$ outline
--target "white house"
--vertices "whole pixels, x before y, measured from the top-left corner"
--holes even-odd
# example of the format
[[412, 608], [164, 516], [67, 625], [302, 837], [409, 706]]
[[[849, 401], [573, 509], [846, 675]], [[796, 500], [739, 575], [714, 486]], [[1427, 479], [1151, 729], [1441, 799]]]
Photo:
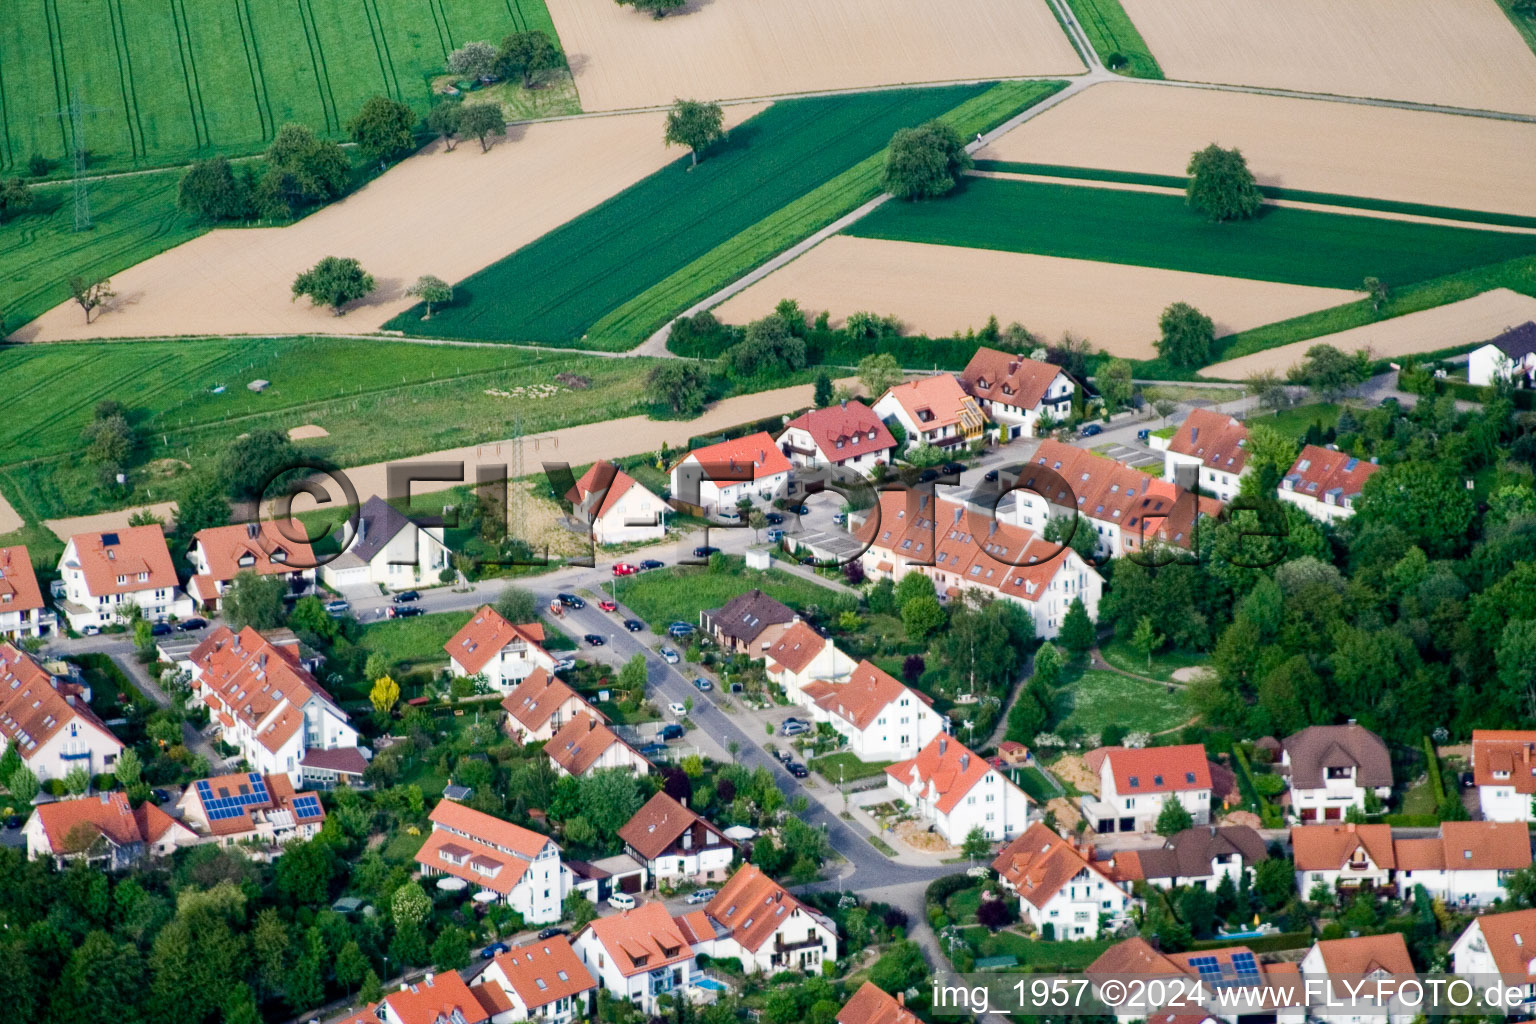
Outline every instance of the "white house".
[[694, 450], [673, 466], [670, 475], [670, 485], [673, 499], [711, 513], [734, 510], [740, 501], [769, 502], [790, 492], [791, 464], [765, 430], [754, 434]]
[[1046, 415], [1058, 422], [1069, 418], [1076, 385], [1071, 377], [1056, 365], [982, 346], [973, 356], [959, 378], [964, 389], [977, 400], [983, 410], [1000, 429], [1001, 440], [1006, 441], [1023, 436], [1034, 436], [1040, 419]]
[[1085, 795], [1081, 801], [1084, 818], [1097, 833], [1152, 831], [1167, 800], [1178, 800], [1197, 826], [1210, 823], [1212, 780], [1204, 746], [1197, 744], [1146, 748], [1103, 747], [1085, 754], [1085, 765], [1099, 777], [1099, 796]]
[[114, 771], [124, 746], [90, 708], [88, 690], [51, 675], [38, 660], [8, 642], [0, 642], [0, 751], [14, 746], [22, 761], [39, 781], [62, 779], [77, 767], [90, 775]]
[[564, 934], [547, 938], [532, 941], [496, 955], [471, 990], [491, 1014], [490, 1024], [509, 1024], [514, 1021], [533, 1020], [547, 1024], [564, 1024], [576, 1018], [589, 1016], [598, 983], [583, 963]]
[[617, 998], [632, 1002], [644, 1014], [655, 1014], [659, 996], [687, 989], [699, 973], [691, 936], [659, 901], [642, 901], [637, 907], [591, 921], [572, 938], [572, 945], [580, 959], [604, 989]]
[[562, 915], [561, 903], [571, 887], [570, 874], [562, 865], [560, 849], [551, 838], [461, 805], [453, 800], [441, 799], [430, 814], [433, 830], [414, 858], [427, 878], [446, 874], [466, 881], [478, 891], [489, 892], [521, 914], [528, 924], [548, 924], [559, 920]]
[[901, 683], [865, 659], [861, 661], [845, 681], [816, 680], [802, 687], [800, 703], [808, 709], [814, 722], [828, 722], [845, 741], [848, 750], [862, 761], [892, 761], [916, 757], [919, 751], [944, 730], [945, 719], [934, 710], [930, 699]]
[[191, 653], [193, 695], [207, 705], [221, 730], [221, 739], [237, 748], [252, 770], [261, 775], [285, 774], [295, 786], [302, 782], [306, 753], [358, 747], [358, 735], [348, 716], [301, 663], [297, 640], [275, 642], [248, 626], [238, 634], [221, 625], [206, 636]]
[[524, 743], [548, 740], [579, 713], [596, 715], [595, 709], [560, 678], [540, 668], [536, 668], [512, 689], [500, 704], [507, 716], [503, 726], [510, 737]]
[[1482, 387], [1501, 380], [1523, 387], [1536, 386], [1536, 321], [1529, 321], [1504, 332], [1473, 351], [1468, 358], [1468, 380], [1471, 385]]
[[188, 585], [188, 594], [203, 612], [217, 612], [224, 589], [242, 572], [252, 572], [261, 576], [282, 576], [290, 594], [296, 596], [312, 590], [316, 576], [316, 560], [302, 524], [291, 520], [281, 525], [272, 521], [253, 522], [206, 529], [196, 533], [186, 555], [194, 573]]
[[[1327, 1024], [1411, 1024], [1421, 1011], [1410, 1002], [1395, 996], [1393, 982], [1414, 981], [1416, 973], [1402, 933], [1388, 932], [1383, 934], [1317, 941], [1301, 960], [1300, 969], [1309, 994], [1309, 1018]], [[1422, 999], [1421, 992], [1409, 999]]]
[[451, 557], [441, 528], [417, 526], [404, 514], [377, 496], [371, 496], [359, 509], [354, 533], [349, 521], [343, 541], [343, 552], [320, 569], [322, 582], [337, 589], [373, 584], [399, 590], [439, 583], [442, 570], [450, 567]]
[[1254, 866], [1268, 859], [1266, 843], [1258, 832], [1248, 826], [1223, 826], [1205, 825], [1183, 830], [1165, 839], [1161, 846], [1147, 849], [1119, 851], [1110, 860], [1117, 878], [1142, 881], [1161, 889], [1196, 885], [1214, 893], [1225, 879], [1230, 878], [1235, 886], [1240, 886], [1243, 876], [1251, 877]]
[[134, 809], [123, 792], [117, 791], [46, 803], [35, 807], [22, 830], [29, 859], [52, 858], [59, 864], [78, 859], [114, 871], [132, 867], [148, 857], [170, 856], [177, 848], [198, 842], [194, 832], [149, 801]]
[[1432, 896], [1456, 906], [1484, 906], [1506, 897], [1506, 881], [1510, 875], [1532, 863], [1529, 831], [1523, 822], [1445, 821], [1440, 824], [1440, 836], [1414, 839], [1396, 838], [1393, 843], [1397, 886], [1404, 895], [1421, 885]]
[[914, 758], [888, 766], [885, 770], [892, 795], [910, 805], [919, 816], [933, 822], [937, 832], [953, 846], [960, 846], [973, 828], [979, 828], [990, 841], [1011, 839], [1027, 826], [1030, 808], [1028, 795], [1002, 773], [951, 736], [942, 733], [930, 741]]
[[787, 627], [763, 654], [768, 679], [779, 686], [791, 703], [802, 704], [801, 690], [813, 680], [837, 681], [847, 679], [856, 667], [854, 660], [839, 650], [831, 640], [821, 636], [807, 623], [797, 619]]
[[181, 821], [198, 833], [202, 840], [226, 846], [238, 843], [255, 843], [266, 847], [274, 856], [283, 843], [313, 838], [323, 825], [325, 813], [318, 795], [312, 792], [296, 792], [286, 774], [263, 775], [253, 772], [240, 772], [196, 781], [185, 789], [177, 805]]
[[509, 693], [538, 669], [552, 676], [557, 662], [542, 646], [545, 638], [543, 623], [512, 624], [488, 605], [483, 605], [443, 647], [448, 656], [450, 670], [455, 676], [483, 677], [490, 686], [503, 693]]
[[0, 638], [19, 639], [44, 636], [56, 628], [56, 615], [45, 606], [28, 550], [24, 545], [8, 547], [0, 547]]
[[1316, 885], [1322, 884], [1331, 889], [1381, 888], [1390, 884], [1396, 865], [1396, 855], [1390, 825], [1346, 823], [1293, 827], [1290, 832], [1297, 891], [1306, 897]]
[[1295, 505], [1317, 520], [1336, 521], [1350, 517], [1366, 483], [1381, 467], [1373, 461], [1360, 459], [1334, 449], [1313, 445], [1305, 445], [1281, 481], [1277, 491], [1279, 499]]
[[885, 423], [899, 423], [910, 446], [922, 443], [938, 447], [964, 445], [983, 437], [988, 424], [986, 415], [976, 400], [967, 393], [953, 374], [942, 373], [899, 384], [888, 389], [874, 405], [874, 412]]
[[1061, 940], [1094, 939], [1121, 919], [1132, 902], [1129, 883], [1117, 881], [1092, 860], [1091, 850], [1082, 850], [1044, 823], [1036, 822], [1005, 846], [992, 864], [1004, 886], [1018, 896], [1021, 916], [1030, 921], [1041, 938]]
[[656, 792], [618, 832], [627, 853], [643, 865], [659, 885], [663, 880], [673, 884], [685, 881], [708, 883], [725, 879], [739, 849], [720, 829], [664, 792]]
[[573, 505], [573, 517], [587, 526], [595, 543], [602, 545], [651, 541], [665, 538], [665, 513], [672, 510], [664, 501], [625, 472], [606, 460], [600, 460], [592, 465], [564, 497]]
[[1291, 816], [1304, 823], [1343, 820], [1351, 806], [1364, 812], [1368, 793], [1383, 800], [1390, 796], [1393, 783], [1391, 759], [1385, 743], [1375, 734], [1352, 721], [1343, 725], [1312, 726], [1288, 737], [1282, 743], [1282, 772], [1288, 776]]
[[181, 591], [162, 528], [157, 523], [113, 531], [76, 534], [70, 538], [57, 566], [66, 592], [61, 605], [71, 629], [79, 631], [89, 626], [102, 626], [128, 619], [128, 608], [135, 607], [151, 621], [192, 615], [193, 602]]
[[[754, 865], [744, 864], [737, 870], [702, 911], [714, 932], [714, 940], [698, 943], [695, 949], [718, 958], [739, 958], [745, 973], [772, 974], [789, 969], [819, 975], [823, 963], [837, 959], [836, 927], [831, 920], [803, 904]], [[683, 921], [695, 935], [705, 929], [692, 926], [693, 915], [687, 915]]]
[[1200, 493], [1228, 503], [1237, 495], [1241, 475], [1247, 470], [1247, 431], [1242, 422], [1230, 416], [1210, 410], [1197, 409], [1192, 411], [1170, 441], [1165, 451], [1164, 479], [1190, 488], [1198, 480]]
[[886, 424], [871, 408], [855, 399], [838, 404], [809, 411], [790, 421], [777, 439], [777, 445], [795, 467], [838, 466], [856, 471], [867, 476], [874, 472], [876, 465], [890, 465], [894, 460], [896, 443]]
[[1472, 763], [1482, 816], [1486, 821], [1536, 821], [1532, 808], [1536, 789], [1536, 731], [1504, 730], [1473, 730]]
[[589, 773], [607, 769], [621, 769], [638, 776], [648, 774], [651, 767], [649, 762], [602, 721], [595, 711], [578, 713], [545, 743], [544, 750], [559, 774], [583, 777]]
[[1529, 1013], [1536, 1002], [1536, 908], [1503, 913], [1482, 915], [1474, 918], [1450, 948], [1452, 970], [1455, 975], [1471, 980], [1481, 991], [1488, 991], [1494, 984], [1523, 990], [1525, 998], [1520, 1004], [1508, 1009]]

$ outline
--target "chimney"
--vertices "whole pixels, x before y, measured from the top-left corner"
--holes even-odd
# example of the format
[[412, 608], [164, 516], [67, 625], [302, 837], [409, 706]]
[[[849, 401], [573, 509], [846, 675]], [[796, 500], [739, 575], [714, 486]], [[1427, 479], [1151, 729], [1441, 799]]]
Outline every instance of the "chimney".
[[248, 538], [254, 539], [258, 536], [259, 530], [258, 523], [254, 522], [246, 523], [246, 530]]
[[897, 1005], [904, 1008], [905, 1002], [904, 991], [898, 991], [895, 997]]
[[1346, 825], [1346, 831], [1352, 834], [1356, 832], [1356, 824], [1353, 822], [1347, 822]]
[[960, 769], [962, 773], [968, 770], [970, 758], [969, 752], [961, 755], [959, 761]]
[[945, 754], [947, 747], [947, 736], [941, 736], [939, 740], [939, 753], [941, 757]]
[[589, 718], [589, 732], [595, 730], [597, 723], [595, 718]]
[[358, 523], [358, 540], [365, 540], [368, 532], [368, 519], [365, 517], [360, 517]]
[[433, 972], [428, 971], [424, 977], [426, 987], [430, 987], [433, 985], [434, 977]]

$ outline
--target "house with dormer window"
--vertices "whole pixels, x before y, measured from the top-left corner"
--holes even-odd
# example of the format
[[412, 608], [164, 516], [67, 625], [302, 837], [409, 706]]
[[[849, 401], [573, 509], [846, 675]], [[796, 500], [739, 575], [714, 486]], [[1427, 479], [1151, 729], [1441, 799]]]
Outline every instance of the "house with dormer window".
[[847, 679], [856, 666], [855, 661], [843, 652], [829, 639], [821, 636], [807, 623], [797, 620], [784, 629], [762, 654], [768, 679], [779, 686], [791, 703], [802, 704], [801, 689], [815, 680], [839, 681]]
[[28, 550], [24, 545], [0, 547], [0, 638], [18, 639], [45, 636], [57, 628], [57, 617], [45, 605]]
[[1397, 997], [1397, 983], [1407, 981], [1416, 983], [1417, 975], [1403, 935], [1397, 931], [1382, 934], [1317, 941], [1301, 960], [1300, 969], [1309, 997], [1309, 1019], [1324, 1024], [1409, 1024], [1419, 1016], [1420, 1011], [1412, 999], [1422, 999], [1422, 992], [1408, 999]]
[[1516, 996], [1523, 996], [1503, 1005], [1507, 1010], [1527, 1016], [1536, 1011], [1536, 908], [1476, 916], [1450, 947], [1452, 973], [1469, 981], [1484, 993], [1495, 986], [1515, 990]]
[[896, 385], [887, 390], [873, 406], [874, 413], [885, 423], [900, 423], [909, 444], [926, 444], [938, 447], [962, 446], [982, 438], [990, 422], [977, 400], [967, 393], [953, 374], [941, 373]]
[[124, 746], [91, 709], [89, 690], [51, 674], [38, 659], [7, 642], [0, 642], [0, 751], [13, 748], [38, 781], [62, 780], [76, 767], [91, 775], [114, 771]]
[[193, 602], [182, 592], [161, 525], [154, 524], [117, 530], [72, 535], [57, 565], [65, 591], [59, 606], [75, 631], [127, 621], [132, 607], [151, 621], [163, 621], [173, 616], [186, 617], [193, 613]]
[[1084, 765], [1100, 779], [1098, 796], [1086, 795], [1080, 800], [1086, 822], [1099, 834], [1152, 831], [1166, 801], [1175, 800], [1182, 804], [1197, 826], [1210, 823], [1213, 786], [1209, 763], [1202, 744], [1146, 748], [1102, 747], [1085, 754]]
[[847, 750], [863, 761], [891, 761], [915, 757], [920, 749], [944, 729], [945, 719], [934, 710], [930, 697], [904, 685], [865, 659], [843, 680], [815, 680], [800, 689], [800, 703], [809, 710], [813, 721], [828, 723], [845, 741]]
[[536, 670], [542, 669], [548, 676], [555, 673], [555, 659], [542, 647], [545, 637], [543, 623], [512, 624], [489, 605], [482, 605], [471, 618], [443, 647], [449, 658], [450, 671], [455, 675], [469, 678], [483, 676], [489, 685], [502, 693], [509, 693]]
[[766, 430], [692, 450], [670, 469], [670, 486], [672, 498], [705, 514], [734, 510], [740, 501], [767, 502], [792, 492], [791, 464]]
[[754, 865], [744, 863], [702, 910], [708, 926], [694, 926], [695, 914], [685, 915], [683, 921], [695, 935], [712, 929], [714, 938], [695, 943], [695, 950], [717, 958], [739, 958], [745, 973], [774, 974], [788, 969], [818, 975], [823, 963], [837, 959], [836, 927], [830, 919], [808, 907]]
[[837, 466], [853, 470], [867, 476], [879, 465], [888, 465], [894, 460], [896, 443], [886, 424], [871, 408], [856, 400], [848, 400], [839, 404], [809, 411], [788, 422], [775, 443], [795, 467]]
[[575, 952], [567, 936], [562, 934], [532, 941], [496, 955], [471, 990], [491, 1014], [490, 1024], [510, 1024], [517, 1021], [531, 1020], [547, 1024], [566, 1024], [571, 1020], [590, 1016], [598, 983]]
[[1029, 797], [997, 768], [968, 749], [955, 738], [941, 732], [913, 758], [888, 766], [885, 771], [891, 796], [909, 805], [920, 817], [933, 823], [935, 831], [953, 846], [960, 846], [973, 828], [979, 828], [992, 841], [1008, 840], [1027, 828], [1030, 811]]
[[664, 880], [675, 884], [679, 881], [702, 883], [724, 880], [738, 852], [737, 846], [717, 827], [664, 792], [658, 792], [649, 799], [618, 832], [628, 854], [644, 865], [658, 885]]
[[1340, 889], [1383, 888], [1390, 885], [1397, 862], [1390, 826], [1383, 824], [1359, 824], [1349, 822], [1340, 824], [1293, 827], [1290, 834], [1298, 893], [1307, 894], [1318, 884]]
[[1240, 478], [1247, 470], [1247, 428], [1236, 418], [1212, 410], [1196, 409], [1182, 423], [1165, 450], [1164, 480], [1192, 489], [1197, 480], [1199, 494], [1213, 497], [1222, 502], [1230, 502], [1238, 492]]
[[1385, 743], [1375, 734], [1354, 722], [1341, 725], [1311, 726], [1283, 740], [1281, 768], [1289, 783], [1289, 806], [1291, 815], [1303, 823], [1343, 820], [1351, 807], [1364, 812], [1368, 793], [1383, 800], [1390, 796], [1393, 784], [1391, 759]]
[[562, 901], [571, 889], [571, 875], [562, 863], [560, 849], [550, 837], [475, 810], [446, 798], [439, 801], [429, 816], [433, 830], [414, 858], [427, 879], [447, 874], [469, 883], [478, 892], [487, 892], [520, 913], [528, 924], [544, 924], [560, 920]]
[[1000, 429], [1001, 440], [1006, 441], [1023, 436], [1034, 436], [1040, 419], [1045, 415], [1058, 422], [1069, 418], [1077, 385], [1067, 373], [1053, 364], [982, 346], [977, 350], [959, 377], [962, 387], [977, 400], [983, 410]]
[[1536, 819], [1532, 803], [1536, 796], [1536, 731], [1520, 730], [1474, 730], [1472, 741], [1472, 762], [1474, 781], [1478, 789], [1480, 809], [1484, 820], [1529, 822]]
[[1021, 916], [1029, 920], [1042, 937], [1064, 940], [1092, 939], [1122, 919], [1131, 904], [1130, 883], [1111, 876], [1100, 863], [1094, 861], [1091, 847], [1080, 848], [1076, 840], [1064, 838], [1046, 824], [1037, 822], [1007, 844], [992, 864], [1004, 887], [1018, 896]]
[[282, 576], [286, 582], [289, 596], [295, 598], [311, 591], [316, 579], [316, 561], [303, 524], [291, 520], [284, 524], [268, 521], [232, 525], [202, 530], [195, 534], [186, 556], [194, 574], [188, 584], [188, 592], [200, 610], [209, 613], [217, 613], [223, 592], [240, 572], [252, 572], [262, 576]]
[[1302, 450], [1280, 482], [1277, 493], [1280, 500], [1296, 505], [1315, 519], [1327, 521], [1337, 521], [1351, 516], [1365, 484], [1381, 467], [1373, 461], [1361, 459], [1335, 449], [1308, 444]]
[[661, 902], [644, 900], [637, 907], [593, 920], [571, 937], [572, 947], [602, 988], [616, 998], [632, 1003], [643, 1014], [657, 1013], [659, 997], [686, 990], [699, 974], [694, 946], [696, 940], [713, 941], [714, 934], [700, 912], [696, 912], [706, 933], [703, 937], [684, 927], [684, 919], [673, 917]]

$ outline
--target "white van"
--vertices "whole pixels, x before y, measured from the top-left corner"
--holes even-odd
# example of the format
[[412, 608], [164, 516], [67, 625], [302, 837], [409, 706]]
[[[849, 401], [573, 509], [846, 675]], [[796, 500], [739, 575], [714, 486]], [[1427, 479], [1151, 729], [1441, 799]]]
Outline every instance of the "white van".
[[609, 906], [613, 908], [621, 911], [634, 909], [637, 905], [637, 901], [634, 895], [621, 892], [614, 892], [608, 899]]

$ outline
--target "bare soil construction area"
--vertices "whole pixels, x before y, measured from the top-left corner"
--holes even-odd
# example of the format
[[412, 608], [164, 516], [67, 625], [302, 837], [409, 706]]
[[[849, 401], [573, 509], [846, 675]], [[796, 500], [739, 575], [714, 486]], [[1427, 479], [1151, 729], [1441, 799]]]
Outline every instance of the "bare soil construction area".
[[1051, 341], [1069, 330], [1114, 355], [1137, 359], [1153, 358], [1158, 316], [1170, 302], [1188, 301], [1214, 319], [1218, 334], [1229, 333], [1345, 303], [1358, 297], [1349, 291], [1010, 252], [846, 236], [834, 236], [713, 310], [724, 322], [743, 323], [768, 314], [782, 298], [793, 298], [808, 310], [829, 310], [835, 325], [854, 310], [896, 315], [906, 332], [944, 335], [983, 325], [992, 313], [1004, 324], [1017, 321]]
[[1366, 348], [1378, 359], [1410, 355], [1477, 343], [1495, 336], [1512, 326], [1536, 318], [1536, 299], [1501, 287], [1460, 301], [1214, 364], [1199, 371], [1202, 376], [1237, 381], [1268, 369], [1282, 375], [1292, 366], [1301, 362], [1308, 348], [1325, 343], [1347, 353]]
[[1249, 85], [1521, 113], [1536, 113], [1536, 58], [1493, 0], [1123, 0], [1123, 6], [1170, 79]]
[[827, 90], [1018, 76], [1080, 73], [1085, 69], [1044, 0], [954, 0], [940, 5], [913, 0], [693, 0], [678, 12], [659, 20], [609, 0], [548, 0], [548, 7], [571, 64], [583, 110], [611, 110], [672, 103], [678, 97], [713, 100]]
[[[403, 293], [418, 276], [432, 274], [451, 282], [460, 280], [608, 198], [680, 156], [662, 142], [664, 114], [644, 113], [517, 126], [487, 154], [472, 140], [445, 154], [435, 145], [405, 161], [357, 193], [288, 227], [216, 230], [152, 258], [112, 277], [116, 299], [88, 325], [73, 302], [56, 307], [11, 335], [14, 341], [240, 334], [315, 334], [372, 331], [415, 302]], [[293, 278], [326, 255], [356, 257], [377, 282], [375, 292], [339, 318], [305, 300], [290, 301]], [[727, 109], [727, 125], [735, 125], [763, 108], [747, 103]]]
[[1184, 176], [1191, 153], [1212, 142], [1240, 148], [1261, 185], [1532, 216], [1536, 214], [1536, 190], [1531, 187], [1531, 166], [1536, 157], [1536, 124], [1368, 106], [1356, 104], [1119, 82], [1097, 84], [1023, 124], [976, 154], [978, 159], [1048, 164]]

